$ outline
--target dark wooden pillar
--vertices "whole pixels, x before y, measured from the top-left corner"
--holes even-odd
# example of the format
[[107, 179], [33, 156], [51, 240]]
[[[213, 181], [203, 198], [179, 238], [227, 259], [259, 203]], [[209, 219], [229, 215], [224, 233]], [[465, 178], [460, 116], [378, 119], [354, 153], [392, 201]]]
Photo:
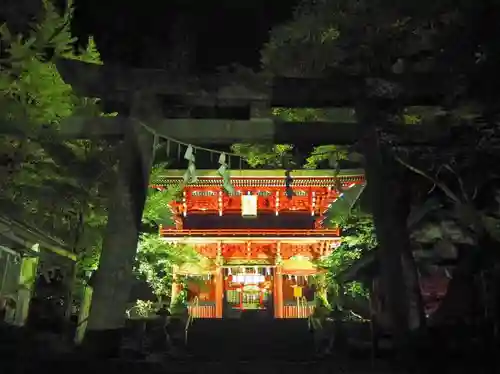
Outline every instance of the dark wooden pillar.
[[135, 259], [141, 223], [142, 214], [145, 202], [151, 166], [153, 161], [155, 144], [155, 137], [137, 123], [127, 129], [125, 137], [120, 146], [121, 148], [114, 194], [110, 198], [107, 225], [98, 269], [92, 280], [93, 294], [86, 336], [84, 340], [84, 346], [90, 353], [101, 356], [113, 356], [117, 354], [121, 340], [121, 334], [124, 327], [131, 286], [133, 264]]

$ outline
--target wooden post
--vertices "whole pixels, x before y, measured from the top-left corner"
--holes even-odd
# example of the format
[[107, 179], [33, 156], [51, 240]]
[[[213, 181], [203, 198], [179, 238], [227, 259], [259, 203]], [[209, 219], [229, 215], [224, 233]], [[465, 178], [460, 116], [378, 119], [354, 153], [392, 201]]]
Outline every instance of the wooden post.
[[217, 250], [216, 261], [217, 269], [215, 275], [215, 318], [223, 318], [224, 292], [224, 284], [223, 269], [222, 267], [223, 263], [222, 248], [222, 244], [219, 240], [217, 243]]
[[127, 306], [131, 287], [133, 263], [135, 259], [143, 209], [145, 202], [151, 166], [154, 157], [155, 137], [138, 124], [129, 128], [122, 144], [114, 195], [110, 198], [108, 221], [99, 266], [91, 285], [94, 289], [88, 324], [84, 345], [90, 353], [100, 356], [113, 356], [118, 354], [121, 338], [121, 332], [125, 323]]
[[[274, 275], [274, 294], [273, 298], [274, 302], [274, 314], [275, 318], [283, 318], [283, 287], [282, 268], [281, 263], [282, 259], [281, 254], [281, 243], [279, 240], [276, 245], [276, 253]], [[277, 198], [279, 197], [277, 194]]]
[[38, 261], [38, 257], [23, 257], [21, 261], [19, 279], [18, 286], [19, 284], [19, 289], [17, 293], [16, 308], [13, 324], [17, 326], [24, 326], [27, 320], [32, 295], [36, 280]]
[[274, 298], [275, 318], [283, 318], [283, 277], [282, 272], [281, 265], [277, 265], [275, 268], [274, 285], [274, 289], [275, 293]]
[[219, 266], [216, 271], [215, 278], [215, 317], [218, 318], [222, 318], [223, 316], [223, 297], [224, 289], [223, 284], [224, 286], [223, 272], [223, 268]]

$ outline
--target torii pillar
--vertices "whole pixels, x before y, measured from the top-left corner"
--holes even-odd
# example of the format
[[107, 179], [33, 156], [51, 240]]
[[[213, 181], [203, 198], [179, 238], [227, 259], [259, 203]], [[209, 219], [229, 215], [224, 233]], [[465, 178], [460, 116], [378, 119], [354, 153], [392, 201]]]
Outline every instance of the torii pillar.
[[121, 341], [122, 331], [125, 324], [127, 307], [133, 278], [132, 272], [136, 254], [143, 212], [152, 164], [154, 160], [155, 136], [142, 127], [139, 123], [135, 123], [132, 127], [128, 128], [121, 149], [114, 194], [110, 197], [108, 221], [98, 268], [92, 280], [93, 293], [87, 330], [83, 343], [84, 348], [93, 356], [112, 357], [118, 354]]

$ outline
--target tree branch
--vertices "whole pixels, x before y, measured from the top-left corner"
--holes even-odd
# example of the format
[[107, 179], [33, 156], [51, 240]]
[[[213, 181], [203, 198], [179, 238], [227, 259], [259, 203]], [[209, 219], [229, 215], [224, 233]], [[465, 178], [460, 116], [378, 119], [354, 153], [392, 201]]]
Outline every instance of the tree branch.
[[454, 169], [449, 165], [445, 165], [446, 169], [448, 169], [457, 179], [459, 186], [461, 192], [464, 199], [464, 201], [469, 202], [470, 200], [465, 188], [464, 184], [462, 179]]
[[394, 155], [395, 160], [413, 172], [423, 177], [431, 182], [436, 186], [442, 190], [450, 199], [456, 203], [461, 203], [461, 200], [443, 183], [430, 176], [423, 171], [411, 165], [396, 155]]

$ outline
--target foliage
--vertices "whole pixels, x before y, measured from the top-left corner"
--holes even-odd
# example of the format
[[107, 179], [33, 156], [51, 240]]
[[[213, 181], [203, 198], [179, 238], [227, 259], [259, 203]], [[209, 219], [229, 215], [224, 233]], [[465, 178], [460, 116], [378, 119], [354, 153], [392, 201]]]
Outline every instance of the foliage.
[[[168, 243], [156, 233], [144, 233], [140, 236], [135, 269], [137, 276], [145, 280], [160, 301], [171, 294], [173, 270], [175, 266], [198, 263], [202, 258], [192, 246], [176, 243]], [[171, 202], [182, 198], [183, 183], [163, 189], [149, 188], [142, 219], [144, 223], [157, 229], [161, 225], [169, 226], [173, 225], [173, 213], [170, 206]], [[162, 174], [166, 167], [166, 163], [153, 165], [150, 180], [154, 183], [161, 180]], [[181, 292], [178, 300], [171, 303], [182, 302], [183, 293]]]
[[[478, 264], [491, 268], [497, 253], [499, 217], [491, 208], [498, 190], [498, 183], [492, 181], [498, 164], [498, 106], [494, 98], [493, 77], [498, 75], [499, 49], [487, 36], [500, 28], [495, 20], [500, 11], [499, 2], [442, 1], [398, 2], [384, 0], [366, 1], [332, 0], [316, 1], [304, 0], [297, 9], [293, 20], [273, 30], [269, 42], [262, 52], [262, 62], [269, 75], [316, 76], [329, 76], [333, 70], [356, 75], [367, 81], [367, 95], [389, 98], [405, 95], [404, 89], [393, 82], [399, 74], [403, 80], [415, 73], [424, 73], [437, 79], [424, 82], [428, 89], [444, 79], [447, 92], [441, 95], [444, 108], [439, 118], [444, 118], [446, 124], [461, 124], [461, 132], [453, 129], [454, 139], [467, 140], [458, 145], [448, 144], [443, 148], [393, 149], [390, 138], [384, 135], [384, 123], [396, 122], [416, 125], [423, 118], [399, 108], [396, 116], [376, 127], [382, 134], [382, 149], [410, 170], [426, 180], [408, 177], [407, 187], [412, 189], [413, 205], [424, 205], [429, 196], [439, 199], [442, 206], [421, 216], [420, 220], [428, 221], [432, 217], [442, 229], [446, 221], [460, 228], [462, 239], [474, 242], [473, 251], [460, 251], [460, 261], [453, 279], [479, 271]], [[471, 95], [478, 104], [473, 108], [465, 108], [462, 103], [471, 101]], [[443, 242], [452, 242], [451, 233], [441, 233]], [[489, 195], [481, 206], [481, 195]], [[443, 90], [443, 86], [438, 83], [435, 90]], [[449, 307], [454, 309], [455, 303], [450, 301]], [[469, 123], [471, 131], [463, 128]], [[468, 119], [461, 113], [467, 111]]]
[[[200, 256], [193, 247], [176, 243], [168, 243], [156, 233], [145, 233], [140, 236], [135, 268], [137, 274], [148, 283], [155, 295], [160, 299], [170, 296], [171, 291], [173, 270], [174, 266], [178, 266], [187, 263], [195, 263], [200, 260]], [[171, 202], [180, 198], [182, 193], [183, 185], [181, 184], [176, 186], [172, 186], [166, 189], [160, 190], [153, 188], [149, 188], [142, 219], [144, 223], [157, 228], [161, 225], [170, 226], [173, 224], [173, 213], [170, 206]], [[161, 179], [162, 173], [165, 169], [167, 164], [163, 163], [154, 165], [151, 172], [150, 180], [154, 183]]]
[[[420, 202], [422, 208], [429, 207], [428, 212], [424, 210], [422, 219], [454, 222], [460, 230], [462, 237], [478, 245], [483, 241], [499, 241], [500, 214], [498, 199], [500, 188], [498, 175], [484, 172], [484, 169], [491, 170], [498, 162], [498, 157], [486, 149], [469, 149], [463, 147], [458, 150], [454, 149], [448, 152], [442, 152], [438, 155], [421, 154], [417, 155], [410, 152], [396, 151], [395, 156], [396, 160], [410, 171], [415, 174], [415, 178], [431, 191], [424, 198], [424, 203]], [[439, 211], [431, 208], [438, 205]]]
[[231, 146], [232, 151], [245, 159], [248, 164], [252, 167], [266, 166], [271, 167], [282, 167], [283, 162], [283, 158], [293, 150], [293, 146], [289, 145], [277, 145], [255, 144], [250, 144], [238, 143]]
[[134, 306], [128, 310], [127, 311], [128, 318], [147, 318], [151, 316], [154, 312], [155, 310], [155, 306], [153, 302], [149, 300], [136, 300], [136, 302]]
[[[47, 48], [54, 47], [58, 51], [62, 50], [67, 53], [73, 40], [68, 34], [67, 29], [64, 25], [64, 17], [57, 20], [57, 14], [50, 3], [46, 3], [44, 15], [39, 24], [33, 27], [28, 37], [11, 35], [5, 23], [0, 29], [0, 35], [7, 57], [1, 60], [2, 72], [0, 82], [0, 90], [2, 94], [0, 98], [0, 108], [2, 108], [3, 119], [25, 120], [32, 125], [52, 124], [71, 115], [76, 100], [69, 85], [65, 84], [57, 72], [57, 69], [53, 63], [45, 61], [43, 51]], [[52, 42], [47, 41], [48, 34], [56, 32], [59, 27], [63, 30], [57, 40], [60, 44], [56, 47]]]
[[[154, 227], [158, 228], [160, 225], [169, 226], [173, 225], [172, 213], [170, 205], [172, 201], [177, 200], [182, 196], [183, 185], [171, 186], [165, 189], [160, 189], [150, 188], [149, 187], [142, 218], [143, 222]], [[167, 165], [166, 163], [153, 165], [151, 172], [150, 179], [153, 184], [160, 179], [161, 176]]]
[[337, 303], [342, 303], [342, 298], [347, 295], [354, 298], [367, 296], [367, 291], [360, 282], [355, 281], [344, 284], [339, 280], [339, 276], [350, 268], [355, 262], [359, 260], [366, 254], [375, 248], [377, 243], [372, 216], [359, 213], [350, 216], [342, 223], [342, 237], [340, 246], [335, 249], [330, 255], [325, 258], [321, 259], [318, 265], [327, 270], [326, 281], [330, 298]]
[[176, 298], [173, 302], [170, 310], [172, 315], [182, 315], [186, 313], [187, 303], [187, 291], [183, 288], [179, 293]]
[[96, 101], [78, 97], [73, 94], [72, 87], [64, 82], [58, 72], [54, 62], [46, 56], [46, 50], [53, 50], [54, 58], [69, 58], [101, 64], [100, 57], [93, 39], [90, 37], [87, 49], [79, 51], [76, 56], [73, 52], [73, 44], [76, 39], [72, 37], [69, 27], [73, 12], [71, 1], [67, 5], [65, 12], [61, 16], [50, 1], [43, 1], [43, 10], [37, 22], [31, 26], [28, 35], [12, 35], [5, 23], [0, 28], [0, 36], [5, 53], [5, 57], [0, 60], [0, 64], [3, 68], [0, 77], [0, 106], [3, 120], [23, 121], [25, 126], [30, 126], [26, 130], [33, 129], [41, 125], [58, 125], [60, 121], [73, 115], [76, 111], [80, 112], [84, 109], [94, 113]]
[[[89, 117], [102, 115], [97, 100], [79, 97], [73, 91], [62, 79], [54, 62], [54, 58], [72, 58], [95, 63], [101, 63], [94, 41], [90, 39], [87, 49], [75, 55], [73, 51], [74, 40], [69, 29], [73, 12], [72, 3], [68, 2], [65, 10], [61, 15], [50, 1], [44, 1], [36, 22], [22, 34], [13, 35], [5, 23], [0, 28], [0, 35], [3, 52], [0, 62], [0, 120], [3, 125], [14, 126], [23, 137], [3, 135], [0, 139], [2, 166], [0, 170], [0, 199], [5, 213], [17, 216], [24, 221], [63, 239], [79, 255], [79, 273], [95, 268], [100, 250], [101, 235], [106, 221], [106, 199], [112, 187], [116, 154], [107, 142], [94, 140], [64, 141], [56, 140], [57, 131], [65, 121], [80, 115]], [[43, 128], [52, 131], [53, 135], [42, 138], [35, 136], [36, 130]]]
[[352, 215], [345, 220], [342, 226], [342, 244], [350, 248], [356, 248], [363, 252], [369, 251], [375, 248], [377, 244], [374, 228], [373, 219], [370, 215], [359, 213]]
[[[262, 64], [269, 73], [292, 76], [327, 74], [331, 68], [340, 68], [351, 73], [372, 76], [389, 72], [402, 73], [408, 71], [428, 71], [432, 69], [449, 72], [458, 65], [471, 64], [475, 52], [480, 52], [481, 46], [477, 43], [479, 29], [472, 27], [474, 17], [482, 16], [481, 11], [485, 12], [486, 4], [471, 6], [470, 2], [460, 1], [453, 5], [446, 1], [400, 2], [396, 4], [387, 0], [365, 1], [333, 0], [316, 1], [304, 0], [296, 8], [293, 19], [273, 29], [269, 41], [262, 51]], [[474, 42], [468, 43], [466, 48], [456, 49], [466, 36], [472, 37], [475, 32]], [[453, 61], [450, 51], [463, 54], [464, 61]]]
[[[253, 144], [237, 143], [232, 146], [232, 151], [244, 158], [251, 167], [287, 167], [287, 162], [290, 162], [291, 166], [295, 168], [300, 167], [301, 159], [297, 160], [294, 151], [294, 146], [287, 144], [275, 145]], [[285, 108], [274, 108], [272, 114], [275, 119], [291, 122], [326, 121], [338, 116], [338, 111], [309, 108], [301, 108], [297, 109]], [[322, 162], [327, 161], [330, 167], [336, 167], [331, 165], [341, 159], [345, 159], [347, 155], [347, 148], [343, 146], [325, 145], [314, 148], [312, 153], [306, 158], [304, 167], [311, 169], [317, 168]]]
[[[390, 73], [407, 74], [436, 71], [457, 74], [467, 66], [473, 71], [485, 61], [478, 60], [477, 56], [483, 56], [481, 43], [469, 42], [466, 49], [460, 48], [459, 40], [480, 40], [479, 30], [468, 26], [476, 23], [470, 19], [487, 13], [482, 5], [472, 6], [461, 0], [453, 7], [446, 1], [415, 3], [404, 2], [397, 4], [389, 0], [365, 1], [331, 0], [318, 1], [302, 0], [295, 10], [292, 20], [272, 28], [269, 41], [261, 51], [261, 60], [264, 73], [269, 76], [327, 76], [334, 69], [369, 78], [386, 76]], [[332, 110], [310, 108], [297, 110], [283, 109], [275, 110], [275, 117], [289, 121], [321, 121], [326, 120], [342, 122], [347, 118]], [[247, 158], [252, 166], [279, 165], [282, 157], [272, 146], [248, 145], [236, 145], [235, 150]], [[345, 147], [324, 146], [315, 149], [306, 161], [306, 168], [315, 168], [334, 158], [338, 161], [346, 158]], [[404, 107], [396, 120], [406, 124], [419, 124], [423, 117]], [[451, 96], [462, 90], [464, 78], [456, 79], [457, 87], [449, 86]], [[458, 63], [457, 54], [463, 55], [463, 59]], [[380, 87], [373, 84], [374, 93]], [[476, 61], [472, 62], [472, 56], [476, 56]]]
[[[325, 0], [321, 1], [303, 0], [296, 8], [292, 19], [272, 29], [269, 41], [261, 51], [262, 67], [268, 76], [328, 76], [334, 70], [367, 78], [369, 95], [398, 95], [399, 87], [389, 84], [384, 87], [380, 78], [398, 75], [410, 76], [414, 73], [432, 73], [439, 77], [447, 76], [450, 99], [467, 91], [467, 85], [476, 87], [475, 93], [486, 89], [493, 90], [490, 76], [498, 74], [498, 60], [500, 56], [498, 48], [486, 37], [493, 29], [498, 30], [498, 25], [494, 18], [500, 11], [498, 3], [472, 3], [458, 0], [453, 6], [447, 1], [400, 2], [396, 4], [392, 1], [384, 0], [369, 1]], [[402, 108], [395, 120], [408, 124], [418, 124], [422, 119], [421, 115], [409, 112], [409, 108]], [[483, 22], [484, 27], [474, 27]], [[432, 85], [434, 81], [429, 81], [426, 85]]]
[[165, 226], [169, 226], [173, 225], [170, 203], [179, 196], [179, 192], [182, 191], [181, 187], [173, 186], [166, 189], [159, 191], [152, 188], [148, 189], [148, 193], [143, 214], [143, 222], [151, 225], [157, 227], [161, 225]]
[[87, 63], [102, 65], [103, 64], [96, 44], [94, 39], [91, 35], [87, 41], [87, 45], [85, 49], [81, 49], [75, 54], [69, 53], [65, 55], [66, 58], [81, 61]]
[[173, 267], [181, 265], [185, 263], [195, 263], [199, 261], [200, 257], [194, 248], [189, 246], [175, 243], [168, 243], [157, 234], [142, 234], [140, 240], [138, 249], [136, 269], [137, 274], [145, 280], [159, 299], [169, 296], [171, 293]]
[[[456, 259], [457, 263], [452, 272], [446, 295], [432, 318], [437, 322], [446, 320], [456, 305], [478, 293], [483, 296], [477, 302], [485, 311], [495, 307], [495, 277], [498, 277], [498, 264], [500, 260], [497, 250], [500, 238], [500, 193], [500, 179], [490, 172], [499, 161], [495, 153], [479, 146], [473, 151], [465, 147], [451, 152], [441, 152], [432, 156], [422, 153], [417, 156], [414, 152], [399, 152], [394, 157], [411, 172], [415, 181], [412, 185], [419, 184], [425, 195], [417, 196], [422, 212], [413, 221], [422, 223], [413, 225], [412, 235], [414, 240], [433, 247], [432, 258], [425, 258], [418, 263], [420, 275], [433, 271], [432, 265], [441, 260]], [[481, 284], [476, 283], [480, 274]], [[484, 141], [477, 145], [488, 143]]]
[[148, 317], [153, 309], [153, 303], [150, 301], [137, 300], [136, 303], [137, 308], [138, 310], [138, 314], [143, 317]]
[[323, 145], [319, 146], [316, 146], [307, 158], [304, 167], [308, 169], [314, 169], [327, 162], [327, 166], [331, 168], [336, 169], [339, 161], [348, 159], [348, 151], [347, 147], [343, 146], [331, 145]]

